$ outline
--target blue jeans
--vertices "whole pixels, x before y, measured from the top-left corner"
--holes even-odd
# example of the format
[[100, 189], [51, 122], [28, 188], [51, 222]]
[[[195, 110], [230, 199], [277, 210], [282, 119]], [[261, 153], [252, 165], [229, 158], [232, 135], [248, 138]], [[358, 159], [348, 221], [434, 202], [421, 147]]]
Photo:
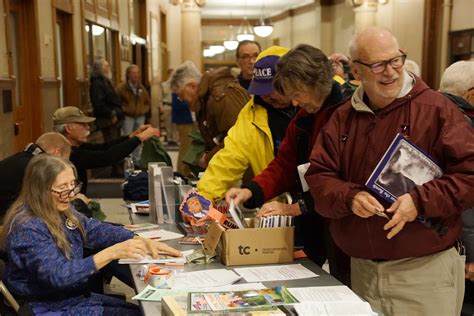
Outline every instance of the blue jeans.
[[[124, 135], [129, 135], [139, 127], [144, 124], [145, 120], [145, 115], [144, 115], [136, 117], [126, 116], [122, 126], [123, 134]], [[134, 162], [137, 166], [140, 159], [142, 148], [141, 144], [133, 151], [132, 156]]]
[[126, 116], [122, 126], [123, 132], [124, 135], [128, 135], [134, 131], [140, 126], [144, 124], [145, 120], [145, 115], [144, 115], [136, 117]]

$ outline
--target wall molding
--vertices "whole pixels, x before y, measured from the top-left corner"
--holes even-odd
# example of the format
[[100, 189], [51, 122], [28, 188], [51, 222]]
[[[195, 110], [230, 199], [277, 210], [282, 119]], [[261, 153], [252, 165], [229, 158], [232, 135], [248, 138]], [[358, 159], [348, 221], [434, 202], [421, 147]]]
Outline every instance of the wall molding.
[[0, 77], [0, 86], [3, 87], [13, 87], [15, 83], [16, 79], [15, 78], [5, 77]]
[[41, 87], [50, 88], [59, 88], [61, 83], [61, 80], [58, 79], [53, 77], [40, 77], [39, 79]]

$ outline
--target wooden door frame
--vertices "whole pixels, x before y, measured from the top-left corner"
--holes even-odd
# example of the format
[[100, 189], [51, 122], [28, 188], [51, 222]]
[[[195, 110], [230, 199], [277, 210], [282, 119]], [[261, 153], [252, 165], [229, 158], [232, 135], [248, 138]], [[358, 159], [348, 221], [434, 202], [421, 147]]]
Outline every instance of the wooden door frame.
[[161, 82], [167, 79], [168, 70], [170, 66], [169, 60], [168, 45], [168, 38], [167, 34], [168, 30], [167, 13], [160, 7], [160, 13], [159, 17], [160, 29], [159, 51], [161, 59]]
[[424, 13], [423, 45], [422, 50], [422, 76], [425, 82], [431, 87], [438, 87], [441, 76], [439, 68], [441, 64], [441, 50], [443, 15], [443, 6], [442, 1], [434, 0], [425, 0]]

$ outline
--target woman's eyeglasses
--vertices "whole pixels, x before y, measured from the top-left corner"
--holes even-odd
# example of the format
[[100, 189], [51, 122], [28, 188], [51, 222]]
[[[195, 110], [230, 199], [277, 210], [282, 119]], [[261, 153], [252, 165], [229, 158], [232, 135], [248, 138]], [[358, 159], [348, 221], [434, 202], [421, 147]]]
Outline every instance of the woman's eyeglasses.
[[60, 191], [56, 191], [58, 190], [51, 189], [52, 192], [58, 194], [60, 199], [66, 199], [70, 196], [72, 192], [74, 197], [76, 195], [81, 191], [82, 186], [82, 182], [78, 181], [75, 181], [75, 186], [71, 189]]

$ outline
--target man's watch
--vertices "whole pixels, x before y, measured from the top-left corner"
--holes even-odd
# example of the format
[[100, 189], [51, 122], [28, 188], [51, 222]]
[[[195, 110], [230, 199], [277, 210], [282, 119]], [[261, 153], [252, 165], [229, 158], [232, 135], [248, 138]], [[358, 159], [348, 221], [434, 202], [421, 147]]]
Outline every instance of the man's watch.
[[303, 199], [299, 199], [298, 202], [298, 206], [299, 204], [300, 211], [302, 215], [308, 214], [309, 212]]

